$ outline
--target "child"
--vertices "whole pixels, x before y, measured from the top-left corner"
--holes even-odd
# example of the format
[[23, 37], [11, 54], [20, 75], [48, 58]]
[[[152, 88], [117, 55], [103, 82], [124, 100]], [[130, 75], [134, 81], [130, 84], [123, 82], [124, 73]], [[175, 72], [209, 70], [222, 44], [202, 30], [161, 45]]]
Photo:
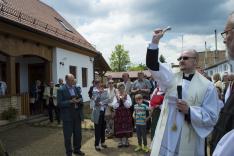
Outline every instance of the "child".
[[[137, 94], [136, 96], [135, 94], [135, 98], [136, 104], [134, 106], [134, 113], [136, 125], [136, 129], [138, 141], [138, 146], [135, 150], [136, 152], [142, 150], [145, 152], [149, 152], [149, 148], [147, 146], [147, 142], [146, 133], [147, 135], [146, 128], [146, 122], [148, 119], [146, 117], [146, 113], [149, 108], [147, 105], [143, 104], [143, 98], [141, 94]], [[143, 144], [144, 146], [142, 148], [142, 141], [143, 139]]]

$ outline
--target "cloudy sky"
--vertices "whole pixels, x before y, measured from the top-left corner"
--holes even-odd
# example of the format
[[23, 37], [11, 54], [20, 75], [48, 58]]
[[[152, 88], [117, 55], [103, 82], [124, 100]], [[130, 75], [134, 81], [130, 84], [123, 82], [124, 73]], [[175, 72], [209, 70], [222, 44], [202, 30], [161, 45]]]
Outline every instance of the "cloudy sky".
[[171, 62], [177, 63], [176, 59], [181, 51], [182, 49], [182, 35], [183, 37], [183, 49], [194, 48], [199, 51], [203, 51], [205, 48], [205, 40], [207, 43], [207, 48], [214, 50], [215, 46], [214, 30], [216, 29], [218, 33], [218, 50], [225, 49], [225, 47], [220, 34], [223, 30], [228, 14], [233, 11], [234, 1], [232, 0], [143, 0], [145, 1], [137, 0], [40, 0], [51, 6], [56, 10], [91, 43], [95, 46], [97, 50], [101, 52], [108, 63], [111, 53], [114, 49], [115, 45], [120, 44], [124, 45], [125, 49], [129, 51], [131, 62], [136, 64], [141, 63], [145, 64], [145, 59], [146, 47], [151, 40], [152, 32], [156, 27], [162, 27], [171, 26], [172, 30], [165, 34], [160, 44], [160, 53], [164, 55], [167, 62], [173, 63]]

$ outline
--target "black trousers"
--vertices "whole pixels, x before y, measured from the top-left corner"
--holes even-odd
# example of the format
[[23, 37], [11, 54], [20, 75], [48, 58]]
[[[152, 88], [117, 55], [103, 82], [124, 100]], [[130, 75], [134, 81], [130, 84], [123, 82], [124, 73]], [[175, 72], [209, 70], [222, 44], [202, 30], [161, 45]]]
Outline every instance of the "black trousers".
[[[146, 123], [146, 129], [148, 133], [151, 128], [151, 120], [148, 120]], [[143, 103], [147, 105], [148, 106], [149, 106], [149, 102], [144, 100]], [[147, 109], [146, 113], [146, 117], [150, 116], [149, 115], [149, 111]], [[144, 98], [149, 99], [147, 97]]]
[[105, 141], [105, 133], [106, 123], [104, 117], [105, 112], [104, 111], [100, 111], [99, 121], [98, 124], [95, 124], [95, 146], [99, 146], [100, 141], [101, 139], [101, 143], [104, 143]]
[[[71, 156], [73, 151], [80, 151], [81, 145], [82, 136], [81, 131], [81, 119], [79, 115], [76, 115], [73, 119], [72, 121], [63, 121], [63, 126], [64, 140], [66, 151], [67, 156]], [[72, 135], [73, 133], [73, 149], [72, 151], [72, 146], [71, 141]]]
[[60, 116], [60, 112], [59, 107], [58, 107], [54, 105], [53, 101], [50, 101], [48, 105], [48, 113], [50, 121], [51, 122], [53, 122], [53, 110], [55, 113], [56, 119], [58, 123], [59, 125], [60, 123], [60, 119], [61, 121]]

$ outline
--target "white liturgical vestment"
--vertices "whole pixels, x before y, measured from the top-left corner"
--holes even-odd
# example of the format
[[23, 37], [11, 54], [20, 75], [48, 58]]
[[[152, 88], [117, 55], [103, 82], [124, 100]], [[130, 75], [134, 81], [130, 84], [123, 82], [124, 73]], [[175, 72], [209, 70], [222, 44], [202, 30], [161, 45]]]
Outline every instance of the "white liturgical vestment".
[[[219, 112], [220, 110], [218, 97], [216, 89], [214, 85], [198, 72], [195, 73], [191, 81], [183, 79], [183, 72], [176, 73], [172, 73], [170, 69], [165, 65], [160, 63], [159, 70], [157, 71], [150, 70], [151, 74], [158, 83], [160, 88], [167, 91], [166, 92], [160, 116], [155, 133], [155, 135], [151, 147], [151, 156], [205, 156], [205, 139], [211, 132], [218, 119]], [[185, 121], [185, 115], [176, 108], [177, 96], [177, 88], [178, 84], [182, 86], [182, 100], [186, 101], [189, 107], [190, 111], [190, 122]]]

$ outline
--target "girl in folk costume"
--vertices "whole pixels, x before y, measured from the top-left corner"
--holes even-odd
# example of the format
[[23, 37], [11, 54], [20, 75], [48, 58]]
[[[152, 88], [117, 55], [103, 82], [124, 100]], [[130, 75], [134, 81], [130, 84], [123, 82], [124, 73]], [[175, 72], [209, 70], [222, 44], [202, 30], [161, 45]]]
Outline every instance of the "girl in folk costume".
[[128, 138], [133, 136], [132, 135], [133, 128], [132, 125], [132, 117], [130, 109], [132, 102], [130, 97], [125, 91], [125, 87], [123, 84], [119, 84], [118, 87], [118, 92], [116, 96], [114, 97], [113, 102], [113, 108], [115, 109], [114, 126], [115, 136], [118, 138], [120, 138], [120, 142], [118, 146], [119, 147], [128, 147], [129, 145]]
[[109, 79], [108, 84], [107, 92], [109, 100], [105, 113], [106, 127], [106, 134], [107, 138], [111, 138], [113, 136], [114, 132], [114, 123], [113, 118], [114, 116], [114, 112], [112, 104], [113, 100], [116, 95], [116, 90], [114, 86], [114, 81]]

